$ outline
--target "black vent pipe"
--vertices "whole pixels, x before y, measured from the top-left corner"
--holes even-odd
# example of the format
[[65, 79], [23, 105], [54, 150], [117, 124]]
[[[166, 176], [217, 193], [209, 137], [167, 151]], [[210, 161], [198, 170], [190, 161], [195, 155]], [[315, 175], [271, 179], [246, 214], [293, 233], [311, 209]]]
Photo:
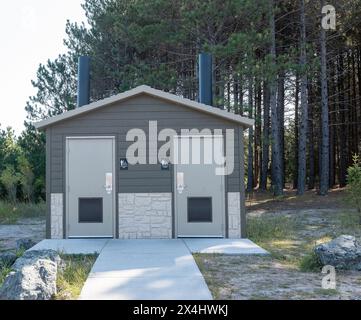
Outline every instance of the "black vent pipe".
[[199, 102], [208, 105], [213, 106], [213, 91], [212, 87], [213, 83], [212, 70], [212, 55], [207, 53], [200, 53], [199, 56]]
[[90, 57], [86, 56], [80, 56], [78, 60], [78, 80], [77, 103], [77, 107], [81, 107], [90, 103]]

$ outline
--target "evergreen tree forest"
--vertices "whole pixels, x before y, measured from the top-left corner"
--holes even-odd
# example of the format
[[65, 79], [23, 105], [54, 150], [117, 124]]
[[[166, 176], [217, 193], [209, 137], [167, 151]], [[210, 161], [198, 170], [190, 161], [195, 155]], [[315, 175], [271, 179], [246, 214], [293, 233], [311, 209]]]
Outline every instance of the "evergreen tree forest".
[[[26, 102], [27, 117], [25, 131], [17, 138], [10, 129], [2, 129], [0, 134], [0, 190], [2, 197], [32, 199], [44, 197], [45, 153], [44, 135], [33, 128], [33, 122], [76, 108], [77, 59], [81, 55], [91, 55], [91, 100], [95, 101], [143, 84], [194, 100], [198, 99], [197, 59], [200, 52], [213, 53], [214, 106], [255, 120], [255, 126], [245, 134], [246, 189], [249, 193], [256, 189], [272, 191], [276, 195], [282, 195], [284, 188], [294, 188], [300, 195], [312, 188], [322, 195], [326, 195], [331, 188], [344, 187], [347, 183], [347, 170], [352, 164], [353, 156], [361, 152], [361, 0], [340, 0], [327, 2], [323, 0], [84, 0], [83, 7], [87, 20], [86, 24], [68, 21], [65, 27], [67, 36], [64, 40], [68, 52], [40, 65], [32, 83], [38, 92]], [[321, 23], [327, 13], [321, 11], [326, 4], [335, 7], [336, 28], [323, 28]], [[6, 179], [16, 176], [17, 192], [6, 186]], [[19, 177], [13, 172], [24, 172]]]

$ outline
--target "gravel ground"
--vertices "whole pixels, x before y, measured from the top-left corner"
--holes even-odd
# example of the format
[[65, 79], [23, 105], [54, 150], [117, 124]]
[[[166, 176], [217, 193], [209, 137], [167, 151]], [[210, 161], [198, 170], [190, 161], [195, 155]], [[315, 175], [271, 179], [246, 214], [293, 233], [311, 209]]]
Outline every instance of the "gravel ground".
[[25, 219], [20, 219], [16, 224], [8, 225], [0, 224], [0, 251], [4, 251], [11, 250], [15, 249], [16, 245], [16, 240], [23, 238], [30, 238], [37, 242], [38, 242], [45, 238], [45, 220], [40, 218], [29, 218]]

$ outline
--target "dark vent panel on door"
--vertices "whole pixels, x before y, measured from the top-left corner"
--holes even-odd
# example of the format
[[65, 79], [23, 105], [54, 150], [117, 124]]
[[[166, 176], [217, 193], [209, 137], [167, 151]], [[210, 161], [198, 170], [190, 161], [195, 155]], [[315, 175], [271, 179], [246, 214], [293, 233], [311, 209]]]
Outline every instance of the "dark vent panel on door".
[[189, 196], [187, 206], [188, 204], [188, 222], [192, 223], [193, 222], [212, 222], [212, 198], [210, 197], [190, 197]]
[[102, 223], [103, 221], [103, 198], [79, 198], [79, 211], [78, 209], [79, 215], [79, 223]]

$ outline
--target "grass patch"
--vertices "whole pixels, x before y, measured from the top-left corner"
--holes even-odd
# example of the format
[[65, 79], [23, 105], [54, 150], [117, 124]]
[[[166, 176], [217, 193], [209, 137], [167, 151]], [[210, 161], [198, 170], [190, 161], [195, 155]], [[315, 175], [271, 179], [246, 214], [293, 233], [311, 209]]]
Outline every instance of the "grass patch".
[[305, 272], [320, 272], [322, 265], [320, 261], [314, 251], [311, 251], [311, 252], [302, 257], [302, 258], [299, 263], [299, 267], [300, 271]]
[[294, 236], [298, 227], [298, 221], [295, 217], [275, 216], [263, 216], [259, 217], [247, 218], [247, 237], [268, 251], [273, 258], [281, 262], [292, 266], [297, 265], [297, 261], [295, 261], [295, 257], [297, 256], [296, 251], [298, 251], [298, 245], [294, 243]]
[[21, 218], [45, 217], [46, 211], [46, 206], [45, 202], [33, 203], [19, 203], [13, 204], [9, 202], [4, 201], [0, 201], [0, 224], [13, 224], [17, 222]]
[[11, 271], [11, 266], [10, 266], [4, 265], [6, 266], [0, 266], [0, 287], [1, 287], [6, 277]]
[[194, 260], [195, 260], [198, 267], [204, 277], [207, 284], [212, 294], [213, 298], [217, 300], [218, 299], [220, 298], [220, 294], [219, 290], [221, 289], [222, 285], [222, 284], [215, 279], [216, 278], [212, 276], [212, 270], [210, 270], [208, 264], [207, 266], [207, 261], [211, 260], [213, 258], [221, 256], [218, 254], [206, 254], [194, 253], [193, 256]]
[[269, 217], [263, 216], [261, 217], [256, 217], [247, 219], [247, 234], [248, 238], [257, 243], [261, 243], [272, 240], [278, 240], [285, 239], [289, 238], [297, 227], [297, 221], [292, 218], [282, 216], [276, 217]]
[[342, 229], [346, 229], [350, 230], [359, 229], [361, 228], [359, 221], [360, 221], [359, 215], [357, 212], [353, 212], [352, 211], [348, 212], [342, 212], [339, 216], [339, 224]]
[[17, 249], [15, 252], [17, 258], [19, 258], [25, 253], [26, 249], [21, 247], [22, 248]]
[[332, 238], [327, 237], [323, 234], [320, 238], [306, 237], [301, 237], [299, 233], [307, 227], [300, 218], [292, 216], [271, 216], [253, 217], [249, 218], [247, 222], [247, 234], [250, 239], [265, 249], [270, 253], [272, 258], [286, 266], [304, 272], [320, 272], [321, 268], [321, 264], [317, 257], [313, 251], [314, 245], [328, 241]]
[[[6, 277], [12, 270], [12, 264], [6, 264], [4, 265], [0, 265], [0, 287], [1, 287]], [[23, 255], [26, 250], [22, 248], [23, 249], [16, 250], [15, 254], [17, 258], [19, 258]]]
[[60, 254], [61, 257], [65, 264], [65, 266], [58, 272], [57, 281], [57, 295], [53, 298], [56, 300], [72, 300], [77, 299], [92, 267], [98, 255], [97, 254], [87, 255], [74, 255]]

